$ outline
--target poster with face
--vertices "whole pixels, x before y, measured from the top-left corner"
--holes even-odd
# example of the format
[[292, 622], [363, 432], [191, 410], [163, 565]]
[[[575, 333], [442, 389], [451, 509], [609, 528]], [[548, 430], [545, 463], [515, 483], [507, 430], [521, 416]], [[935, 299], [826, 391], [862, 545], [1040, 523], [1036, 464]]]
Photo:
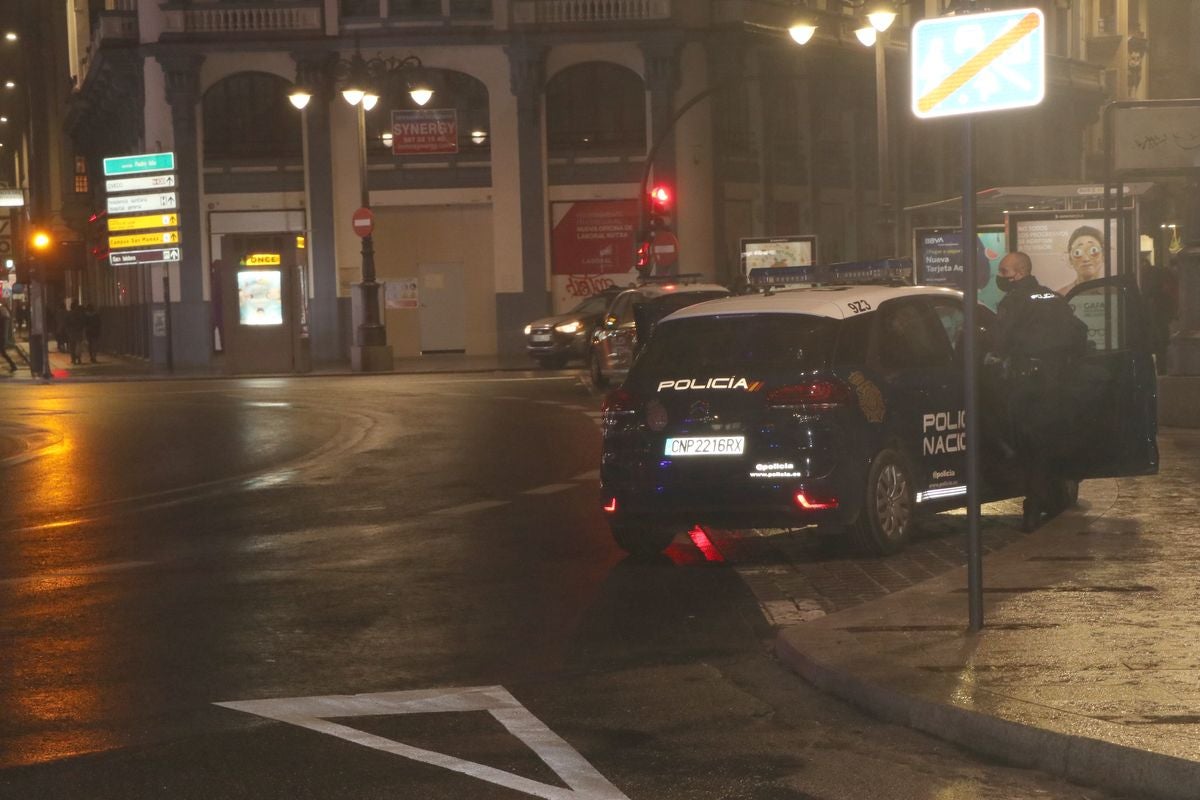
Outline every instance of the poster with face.
[[[1074, 287], [1087, 281], [1104, 277], [1106, 237], [1102, 234], [1103, 220], [1097, 212], [1073, 212], [1056, 214], [1009, 215], [1009, 236], [1010, 250], [1020, 250], [1029, 255], [1033, 265], [1033, 275], [1039, 282], [1052, 290], [1064, 295]], [[1112, 220], [1108, 241], [1115, 240], [1116, 220]], [[1115, 275], [1118, 266], [1115, 252], [1110, 266]]]

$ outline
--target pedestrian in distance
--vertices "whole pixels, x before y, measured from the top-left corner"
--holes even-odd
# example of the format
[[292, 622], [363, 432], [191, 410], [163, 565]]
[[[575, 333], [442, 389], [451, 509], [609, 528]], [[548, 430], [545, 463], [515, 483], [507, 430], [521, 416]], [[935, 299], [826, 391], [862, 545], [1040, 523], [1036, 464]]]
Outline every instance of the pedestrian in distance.
[[66, 316], [65, 326], [70, 355], [72, 364], [82, 364], [81, 349], [85, 333], [85, 314], [82, 306], [78, 301], [74, 301]]
[[1024, 478], [1023, 530], [1030, 531], [1038, 527], [1044, 515], [1056, 515], [1068, 505], [1061, 478], [1054, 473], [1054, 464], [1072, 443], [1072, 414], [1081, 413], [1070, 401], [1071, 373], [1088, 348], [1087, 327], [1064, 298], [1041, 284], [1032, 276], [1032, 262], [1027, 254], [1017, 251], [1008, 254], [999, 262], [996, 285], [1005, 294], [997, 309], [995, 331], [985, 363], [1001, 370], [1000, 384], [1005, 390], [1012, 448]]
[[88, 348], [90, 363], [98, 363], [97, 356], [101, 334], [101, 319], [99, 311], [89, 302], [84, 307], [84, 331]]
[[1139, 269], [1139, 281], [1145, 308], [1151, 348], [1155, 358], [1156, 372], [1161, 375], [1165, 374], [1171, 322], [1177, 317], [1178, 303], [1177, 283], [1172, 272], [1165, 266], [1151, 264], [1148, 258], [1143, 257]]
[[65, 300], [58, 303], [51, 316], [51, 321], [53, 325], [57, 351], [61, 353], [68, 352], [67, 343], [68, 343], [67, 324], [69, 308], [68, 301]]
[[8, 363], [10, 374], [17, 372], [17, 367], [7, 352], [13, 340], [12, 321], [12, 316], [6, 305], [0, 301], [0, 354], [3, 358]]

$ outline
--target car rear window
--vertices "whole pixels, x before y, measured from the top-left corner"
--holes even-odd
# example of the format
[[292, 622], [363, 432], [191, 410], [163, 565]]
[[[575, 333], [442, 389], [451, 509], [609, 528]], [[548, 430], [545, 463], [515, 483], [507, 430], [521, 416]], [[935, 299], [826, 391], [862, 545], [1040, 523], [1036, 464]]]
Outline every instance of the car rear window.
[[746, 314], [679, 319], [661, 322], [632, 370], [631, 380], [652, 379], [664, 373], [703, 375], [753, 372], [764, 376], [783, 371], [808, 371], [826, 366], [835, 340], [837, 322], [828, 318], [794, 314]]

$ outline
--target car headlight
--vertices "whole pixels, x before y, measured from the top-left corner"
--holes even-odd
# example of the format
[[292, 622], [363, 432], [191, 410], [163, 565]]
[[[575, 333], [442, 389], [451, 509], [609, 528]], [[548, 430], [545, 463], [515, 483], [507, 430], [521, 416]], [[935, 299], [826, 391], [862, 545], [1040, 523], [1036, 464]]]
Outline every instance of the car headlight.
[[559, 332], [566, 334], [573, 334], [578, 332], [583, 328], [582, 323], [577, 320], [556, 326], [555, 329]]
[[530, 335], [532, 330], [532, 326], [527, 324], [524, 328], [524, 333], [526, 336]]

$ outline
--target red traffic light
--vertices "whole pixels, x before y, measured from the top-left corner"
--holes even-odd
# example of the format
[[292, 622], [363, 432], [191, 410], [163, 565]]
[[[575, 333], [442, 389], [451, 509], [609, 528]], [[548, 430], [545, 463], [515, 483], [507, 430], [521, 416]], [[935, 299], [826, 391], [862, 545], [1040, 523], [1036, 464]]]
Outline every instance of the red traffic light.
[[650, 192], [650, 199], [652, 212], [656, 214], [665, 214], [669, 212], [672, 204], [673, 196], [669, 187], [660, 184], [652, 188]]

